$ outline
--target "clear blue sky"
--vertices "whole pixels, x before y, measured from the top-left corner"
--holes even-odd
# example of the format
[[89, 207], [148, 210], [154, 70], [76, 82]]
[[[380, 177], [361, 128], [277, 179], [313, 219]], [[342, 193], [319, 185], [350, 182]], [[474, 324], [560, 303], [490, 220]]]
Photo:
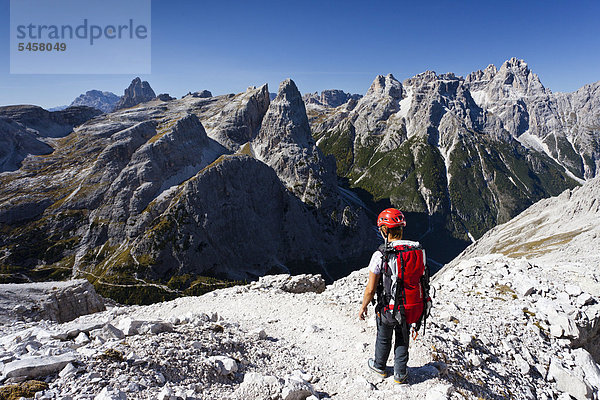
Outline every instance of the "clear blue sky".
[[[524, 59], [551, 91], [574, 91], [585, 84], [600, 80], [600, 1], [430, 1], [425, 4], [415, 1], [276, 1], [244, 1], [152, 0], [152, 73], [139, 77], [149, 81], [156, 93], [166, 92], [178, 97], [190, 91], [207, 89], [216, 94], [244, 91], [247, 86], [268, 83], [271, 92], [276, 92], [279, 82], [288, 77], [293, 78], [303, 93], [332, 88], [363, 94], [377, 74], [391, 73], [402, 80], [429, 69], [439, 73], [452, 72], [464, 76], [474, 70], [485, 68], [489, 64], [499, 65], [512, 56]], [[70, 103], [77, 95], [90, 89], [109, 90], [121, 95], [134, 75], [9, 75], [9, 1], [1, 0], [0, 47], [0, 105], [29, 103], [49, 107]]]

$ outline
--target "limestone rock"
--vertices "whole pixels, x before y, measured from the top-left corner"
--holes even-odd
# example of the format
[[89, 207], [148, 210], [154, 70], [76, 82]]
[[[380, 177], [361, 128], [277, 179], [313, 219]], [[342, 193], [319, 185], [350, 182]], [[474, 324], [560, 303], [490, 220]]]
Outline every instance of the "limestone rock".
[[97, 109], [105, 113], [108, 113], [113, 111], [120, 98], [120, 97], [111, 92], [95, 90], [91, 90], [77, 97], [70, 105], [70, 107], [79, 106], [86, 106]]
[[236, 361], [229, 357], [223, 356], [213, 356], [208, 359], [208, 362], [213, 363], [221, 375], [229, 375], [237, 372], [238, 368]]
[[294, 293], [300, 293], [313, 292], [320, 293], [324, 291], [326, 286], [324, 281], [321, 275], [312, 275], [308, 274], [296, 275], [282, 274], [280, 275], [271, 275], [259, 278], [258, 282], [254, 283], [251, 287], [256, 288], [273, 288], [280, 289], [287, 292]]
[[64, 110], [50, 112], [40, 107], [29, 105], [15, 105], [0, 107], [0, 119], [13, 121], [27, 128], [28, 131], [35, 132], [38, 137], [62, 137], [72, 132], [74, 127], [78, 126], [95, 117], [101, 114], [101, 111], [89, 107], [83, 106], [70, 107]]
[[100, 392], [94, 399], [95, 400], [125, 400], [128, 398], [127, 397], [125, 393], [117, 389], [113, 389], [108, 387], [104, 387]]
[[[209, 136], [231, 151], [237, 151], [244, 144], [253, 140], [257, 134], [264, 116], [269, 106], [270, 102], [268, 94], [268, 87], [266, 84], [257, 88], [251, 87], [244, 93], [239, 94], [228, 100], [222, 107], [203, 123], [206, 127]], [[209, 91], [204, 91], [192, 96], [204, 99], [208, 99], [212, 97]]]
[[249, 372], [244, 375], [243, 381], [233, 395], [235, 398], [240, 400], [245, 399], [250, 399], [273, 400], [279, 398], [282, 388], [282, 382], [277, 377], [270, 375], [263, 375], [253, 372]]
[[33, 133], [27, 130], [25, 126], [9, 119], [0, 118], [0, 130], [4, 133], [0, 137], [0, 172], [14, 171], [20, 168], [23, 160], [29, 155], [43, 155], [52, 153], [53, 148], [47, 144], [39, 140], [40, 138]]
[[163, 101], [168, 101], [175, 100], [175, 98], [170, 96], [168, 93], [162, 93], [156, 96], [157, 99]]
[[155, 98], [156, 96], [155, 92], [152, 89], [147, 81], [143, 81], [137, 76], [131, 83], [127, 89], [126, 87], [124, 94], [115, 105], [114, 110], [117, 110], [125, 108], [133, 107], [137, 105], [151, 100]]
[[340, 106], [352, 100], [357, 101], [361, 99], [362, 95], [357, 94], [353, 94], [347, 93], [341, 90], [331, 89], [333, 90], [323, 90], [320, 94], [316, 92], [314, 93], [309, 93], [302, 96], [305, 104], [314, 104], [322, 106], [331, 108], [335, 108]]
[[304, 400], [310, 396], [316, 394], [311, 384], [304, 380], [298, 377], [290, 376], [285, 381], [285, 383], [281, 392], [281, 396], [283, 400]]
[[199, 92], [195, 92], [191, 95], [193, 95], [193, 97], [204, 98], [208, 98], [212, 97], [212, 93], [210, 91], [206, 90], [203, 90]]
[[580, 377], [574, 374], [561, 365], [560, 361], [553, 359], [548, 372], [548, 379], [552, 379], [556, 382], [558, 389], [569, 394], [578, 400], [592, 399], [592, 390], [589, 385], [584, 382]]
[[63, 354], [56, 356], [41, 356], [27, 357], [5, 364], [2, 372], [3, 378], [23, 377], [31, 379], [41, 377], [61, 371], [65, 366], [77, 360], [72, 354]]
[[47, 319], [62, 322], [70, 321], [82, 315], [99, 312], [105, 309], [104, 303], [91, 284], [85, 279], [60, 282], [34, 283], [20, 284], [0, 284], [0, 292], [4, 293], [0, 303], [0, 310], [7, 315], [14, 315], [14, 309], [10, 308], [12, 304], [18, 303], [28, 310], [21, 314], [34, 319]]
[[595, 390], [596, 394], [600, 393], [600, 368], [597, 363], [593, 360], [592, 356], [585, 349], [580, 348], [573, 350], [572, 354], [574, 357], [575, 364], [584, 371], [585, 378], [585, 382]]

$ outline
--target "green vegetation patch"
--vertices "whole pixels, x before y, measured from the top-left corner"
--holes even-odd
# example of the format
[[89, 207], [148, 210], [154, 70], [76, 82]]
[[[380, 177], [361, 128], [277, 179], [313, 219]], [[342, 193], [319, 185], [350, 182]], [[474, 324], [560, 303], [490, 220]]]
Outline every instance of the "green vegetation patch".
[[587, 229], [566, 232], [531, 241], [520, 243], [516, 240], [509, 240], [495, 245], [490, 252], [495, 253], [500, 253], [513, 258], [529, 257], [542, 255], [547, 252], [549, 248], [559, 246], [565, 245], [582, 233], [587, 232]]
[[336, 160], [337, 175], [341, 176], [345, 176], [349, 171], [354, 161], [354, 128], [351, 124], [348, 128], [341, 128], [335, 131], [325, 134], [323, 139], [320, 141], [318, 146], [324, 154], [334, 156]]

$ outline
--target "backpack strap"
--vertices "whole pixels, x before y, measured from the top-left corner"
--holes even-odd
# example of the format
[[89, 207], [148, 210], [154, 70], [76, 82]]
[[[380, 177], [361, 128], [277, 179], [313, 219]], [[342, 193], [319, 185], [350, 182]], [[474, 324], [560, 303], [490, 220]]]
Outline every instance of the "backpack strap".
[[383, 281], [384, 281], [383, 274], [389, 274], [389, 270], [388, 259], [390, 253], [393, 253], [393, 250], [390, 250], [387, 244], [387, 239], [386, 242], [379, 246], [378, 249], [382, 254], [382, 272], [379, 279], [376, 292], [377, 296], [377, 302], [375, 312], [378, 313], [388, 304], [390, 299], [386, 296]]
[[396, 288], [394, 296], [394, 305], [392, 313], [392, 317], [396, 320], [396, 315], [399, 307], [400, 308], [401, 322], [400, 322], [403, 338], [405, 343], [409, 342], [408, 322], [407, 324], [405, 305], [406, 298], [404, 284], [404, 279], [405, 267], [404, 260], [401, 254], [406, 251], [401, 249], [398, 253], [398, 257], [400, 260], [401, 273], [400, 280], [396, 282]]
[[430, 275], [429, 268], [426, 264], [425, 267], [424, 274], [421, 276], [420, 281], [423, 292], [423, 312], [420, 318], [416, 324], [415, 330], [418, 331], [422, 323], [423, 326], [423, 335], [425, 334], [426, 328], [426, 321], [429, 315], [427, 308], [427, 302], [431, 301], [430, 296]]

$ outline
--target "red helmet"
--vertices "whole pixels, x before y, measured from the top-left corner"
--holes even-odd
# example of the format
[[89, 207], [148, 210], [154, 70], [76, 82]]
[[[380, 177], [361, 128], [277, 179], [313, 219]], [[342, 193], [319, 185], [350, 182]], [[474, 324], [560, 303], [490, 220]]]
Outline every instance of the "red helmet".
[[406, 222], [403, 214], [400, 210], [393, 208], [389, 208], [382, 211], [379, 215], [377, 219], [377, 226], [380, 227], [384, 225], [389, 228], [402, 227], [406, 227]]

